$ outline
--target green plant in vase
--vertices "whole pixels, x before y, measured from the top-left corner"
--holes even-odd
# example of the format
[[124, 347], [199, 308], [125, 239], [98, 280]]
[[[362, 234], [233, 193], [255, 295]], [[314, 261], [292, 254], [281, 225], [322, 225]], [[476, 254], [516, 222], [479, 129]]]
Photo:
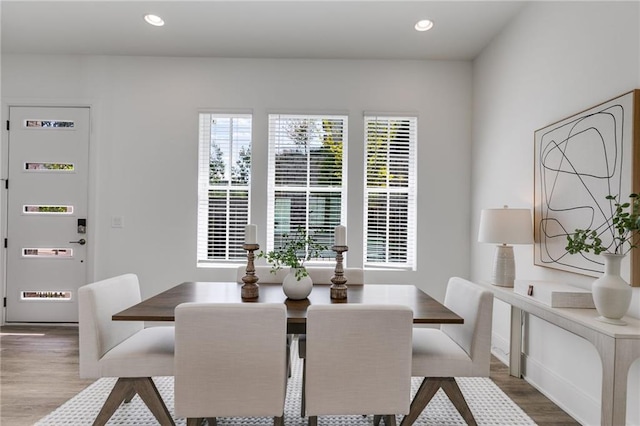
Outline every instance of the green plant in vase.
[[[603, 252], [624, 255], [637, 246], [640, 233], [640, 199], [638, 194], [632, 193], [630, 196], [630, 202], [620, 203], [617, 196], [609, 195], [605, 198], [614, 204], [615, 208], [611, 216], [605, 218], [607, 227], [603, 229], [576, 229], [573, 234], [567, 235], [567, 244], [566, 249], [570, 254], [587, 253], [592, 252], [597, 255]], [[611, 231], [611, 243], [608, 245], [604, 245], [601, 236]]]
[[280, 247], [267, 252], [262, 251], [256, 256], [259, 258], [265, 258], [267, 262], [272, 265], [271, 272], [274, 273], [286, 266], [295, 269], [295, 276], [298, 281], [302, 278], [309, 275], [305, 267], [305, 262], [313, 258], [317, 258], [321, 257], [323, 251], [327, 251], [328, 247], [320, 243], [302, 227], [298, 227], [293, 233], [283, 234], [283, 241]]
[[621, 275], [621, 263], [626, 254], [637, 246], [640, 235], [640, 200], [638, 194], [634, 193], [630, 195], [630, 201], [621, 203], [616, 196], [609, 194], [606, 198], [611, 206], [611, 215], [605, 218], [604, 224], [594, 229], [576, 229], [574, 233], [567, 236], [567, 244], [566, 249], [570, 254], [588, 253], [592, 251], [597, 255], [601, 255], [604, 263], [604, 274], [594, 281], [591, 287], [594, 304], [600, 316], [596, 319], [604, 322], [619, 325], [627, 324], [622, 320], [630, 305], [632, 293], [631, 288]]

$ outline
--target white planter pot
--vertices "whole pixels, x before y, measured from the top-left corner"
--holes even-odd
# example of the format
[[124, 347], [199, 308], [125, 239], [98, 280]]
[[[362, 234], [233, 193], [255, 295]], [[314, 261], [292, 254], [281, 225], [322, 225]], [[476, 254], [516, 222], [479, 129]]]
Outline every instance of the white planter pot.
[[592, 286], [592, 293], [596, 309], [601, 316], [599, 320], [605, 322], [620, 325], [627, 325], [621, 319], [626, 313], [630, 305], [632, 293], [632, 290], [628, 283], [620, 276], [620, 268], [621, 262], [625, 255], [618, 254], [602, 253], [605, 266], [605, 271], [604, 275], [596, 280]]
[[289, 299], [296, 300], [306, 299], [312, 291], [313, 285], [311, 277], [307, 275], [298, 280], [295, 275], [295, 269], [291, 268], [290, 272], [286, 276], [283, 281], [282, 287], [284, 293]]

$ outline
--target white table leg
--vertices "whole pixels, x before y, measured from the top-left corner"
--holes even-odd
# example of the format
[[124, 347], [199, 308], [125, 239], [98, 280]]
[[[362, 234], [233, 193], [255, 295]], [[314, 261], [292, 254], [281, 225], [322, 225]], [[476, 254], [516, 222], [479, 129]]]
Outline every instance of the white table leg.
[[637, 355], [640, 348], [640, 340], [622, 339], [616, 339], [606, 336], [601, 336], [591, 341], [598, 351], [601, 358], [603, 374], [602, 379], [601, 412], [601, 426], [614, 426], [626, 424], [626, 408], [628, 376], [630, 367], [638, 357]]
[[[624, 423], [613, 423], [615, 372], [615, 341], [607, 336], [597, 335], [594, 339], [589, 339], [593, 343], [597, 350], [601, 359], [602, 369], [601, 404], [601, 415], [600, 424], [603, 426], [611, 426]], [[625, 392], [626, 390], [626, 379], [625, 381]]]
[[512, 305], [511, 308], [511, 320], [509, 366], [510, 375], [521, 378], [522, 330], [522, 322], [523, 312], [521, 309], [517, 308]]

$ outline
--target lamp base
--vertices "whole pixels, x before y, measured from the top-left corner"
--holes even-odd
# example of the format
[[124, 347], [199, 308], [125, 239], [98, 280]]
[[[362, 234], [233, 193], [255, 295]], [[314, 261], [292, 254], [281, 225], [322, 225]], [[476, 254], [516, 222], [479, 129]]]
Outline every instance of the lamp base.
[[493, 285], [504, 287], [514, 287], [515, 273], [515, 266], [513, 246], [503, 244], [496, 247], [496, 250], [494, 262], [492, 279], [491, 281]]

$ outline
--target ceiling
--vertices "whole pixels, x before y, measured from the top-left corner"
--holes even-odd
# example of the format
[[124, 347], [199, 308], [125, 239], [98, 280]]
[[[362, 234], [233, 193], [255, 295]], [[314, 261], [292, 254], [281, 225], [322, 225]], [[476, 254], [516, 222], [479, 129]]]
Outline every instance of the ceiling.
[[[2, 0], [1, 5], [1, 48], [4, 53], [127, 55], [254, 58], [373, 59], [418, 60], [431, 59], [472, 60], [506, 25], [527, 3], [522, 1], [394, 1], [311, 1], [307, 0], [287, 1], [215, 1], [121, 1], [56, 1]], [[145, 13], [159, 14], [166, 22], [165, 27], [153, 27], [142, 21]], [[427, 18], [435, 22], [434, 28], [426, 32], [416, 32], [413, 27], [417, 20]]]

